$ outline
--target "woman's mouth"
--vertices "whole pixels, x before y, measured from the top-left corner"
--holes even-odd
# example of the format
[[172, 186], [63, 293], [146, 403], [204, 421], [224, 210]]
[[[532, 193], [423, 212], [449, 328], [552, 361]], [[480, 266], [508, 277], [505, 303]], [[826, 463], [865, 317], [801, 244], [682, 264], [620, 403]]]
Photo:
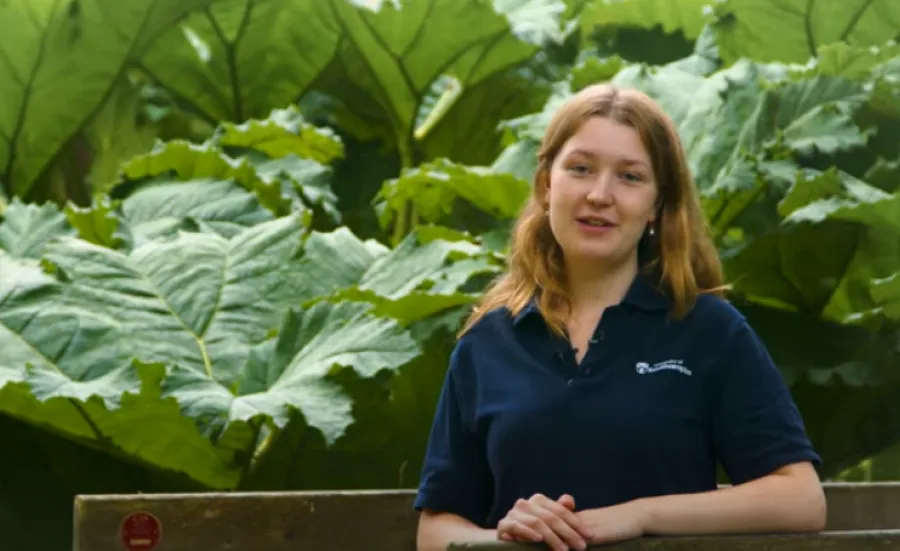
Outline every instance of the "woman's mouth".
[[586, 217], [582, 217], [577, 219], [578, 226], [584, 231], [591, 233], [605, 233], [617, 227], [616, 223], [604, 218]]

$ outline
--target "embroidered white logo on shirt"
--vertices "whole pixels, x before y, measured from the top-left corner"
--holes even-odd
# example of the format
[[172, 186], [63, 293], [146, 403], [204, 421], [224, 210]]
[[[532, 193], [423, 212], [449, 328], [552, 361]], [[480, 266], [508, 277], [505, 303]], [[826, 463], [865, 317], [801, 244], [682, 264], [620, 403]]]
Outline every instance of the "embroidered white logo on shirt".
[[636, 372], [642, 375], [668, 369], [677, 371], [689, 376], [692, 375], [691, 370], [683, 366], [683, 360], [668, 360], [651, 365], [645, 362], [638, 362], [636, 365]]

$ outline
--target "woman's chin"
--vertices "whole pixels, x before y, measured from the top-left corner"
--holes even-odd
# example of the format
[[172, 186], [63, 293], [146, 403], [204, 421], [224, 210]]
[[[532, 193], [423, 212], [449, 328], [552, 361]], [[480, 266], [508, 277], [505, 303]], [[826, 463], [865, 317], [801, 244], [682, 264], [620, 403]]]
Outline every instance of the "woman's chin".
[[618, 249], [607, 244], [589, 243], [580, 243], [573, 246], [564, 248], [566, 260], [576, 261], [580, 263], [607, 263], [620, 260], [623, 256]]

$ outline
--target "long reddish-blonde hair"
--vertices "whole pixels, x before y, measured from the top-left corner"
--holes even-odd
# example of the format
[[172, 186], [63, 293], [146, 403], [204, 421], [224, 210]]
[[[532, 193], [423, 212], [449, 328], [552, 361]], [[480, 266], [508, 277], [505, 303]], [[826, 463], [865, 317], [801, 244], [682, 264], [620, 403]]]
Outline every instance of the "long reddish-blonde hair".
[[460, 337], [489, 311], [504, 306], [515, 316], [534, 298], [542, 315], [553, 332], [563, 334], [570, 303], [561, 248], [551, 231], [546, 211], [550, 170], [559, 151], [590, 117], [606, 117], [635, 129], [649, 152], [659, 193], [659, 210], [654, 235], [645, 234], [640, 244], [645, 262], [639, 269], [654, 276], [654, 282], [672, 301], [671, 316], [681, 318], [691, 309], [699, 293], [713, 293], [723, 297], [725, 289], [720, 261], [711, 238], [680, 140], [673, 122], [653, 100], [639, 90], [619, 88], [608, 84], [597, 84], [582, 89], [559, 108], [546, 129], [539, 152], [532, 194], [516, 222], [511, 239], [507, 272], [491, 285], [462, 328]]

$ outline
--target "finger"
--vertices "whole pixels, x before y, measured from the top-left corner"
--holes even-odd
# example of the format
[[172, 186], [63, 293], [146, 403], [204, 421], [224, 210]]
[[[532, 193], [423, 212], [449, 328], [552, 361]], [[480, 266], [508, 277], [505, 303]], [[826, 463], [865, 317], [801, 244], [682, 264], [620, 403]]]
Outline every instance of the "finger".
[[578, 528], [572, 525], [559, 515], [557, 511], [544, 509], [540, 516], [544, 521], [553, 531], [557, 535], [567, 544], [567, 548], [583, 550], [586, 546], [585, 538], [579, 532]]
[[575, 502], [573, 497], [568, 494], [564, 494], [558, 498], [557, 502], [566, 508], [570, 510], [574, 510], [575, 506]]
[[[508, 532], [504, 532], [499, 539], [512, 542], [518, 541], [522, 542], [529, 541], [537, 541], [529, 537], [519, 536], [512, 534]], [[540, 534], [534, 533], [534, 536], [540, 539]]]
[[[539, 518], [559, 540], [563, 540], [567, 549], [584, 549], [590, 534], [588, 529], [584, 525], [583, 521], [572, 512], [553, 500], [541, 494], [536, 494], [527, 500], [518, 500], [515, 508], [520, 511]], [[548, 544], [550, 536], [545, 535]], [[539, 527], [531, 525], [535, 529], [539, 531]]]
[[508, 517], [498, 522], [498, 534], [500, 538], [509, 541], [520, 540], [536, 542], [540, 542], [544, 539], [541, 533], [533, 529], [521, 522], [513, 518]]
[[529, 517], [526, 512], [523, 516], [521, 507], [512, 510], [502, 519], [498, 523], [497, 530], [499, 536], [508, 538], [511, 540], [523, 540], [539, 542], [543, 540], [543, 536], [537, 531], [529, 527], [523, 520], [527, 521]]
[[[518, 525], [528, 528], [530, 531], [539, 533], [540, 539], [536, 541], [543, 541], [555, 551], [568, 551], [570, 547], [540, 515], [546, 514], [546, 511], [537, 511], [536, 514], [519, 510], [511, 513], [511, 517], [515, 520]], [[517, 529], [512, 529], [511, 533], [515, 534], [519, 533]]]
[[[588, 527], [584, 521], [576, 515], [572, 509], [568, 508], [558, 501], [548, 500], [539, 500], [540, 506], [550, 511], [568, 525], [573, 530], [577, 532], [581, 538], [590, 539], [592, 535]], [[572, 504], [574, 509], [574, 499], [568, 496]]]
[[[540, 518], [553, 532], [557, 536], [565, 542], [567, 548], [578, 549], [584, 549], [586, 544], [584, 540], [575, 528], [567, 522], [567, 520], [560, 513], [572, 513], [557, 503], [545, 498], [537, 497], [531, 505], [535, 510], [531, 513]], [[576, 522], [581, 520], [575, 517]]]

